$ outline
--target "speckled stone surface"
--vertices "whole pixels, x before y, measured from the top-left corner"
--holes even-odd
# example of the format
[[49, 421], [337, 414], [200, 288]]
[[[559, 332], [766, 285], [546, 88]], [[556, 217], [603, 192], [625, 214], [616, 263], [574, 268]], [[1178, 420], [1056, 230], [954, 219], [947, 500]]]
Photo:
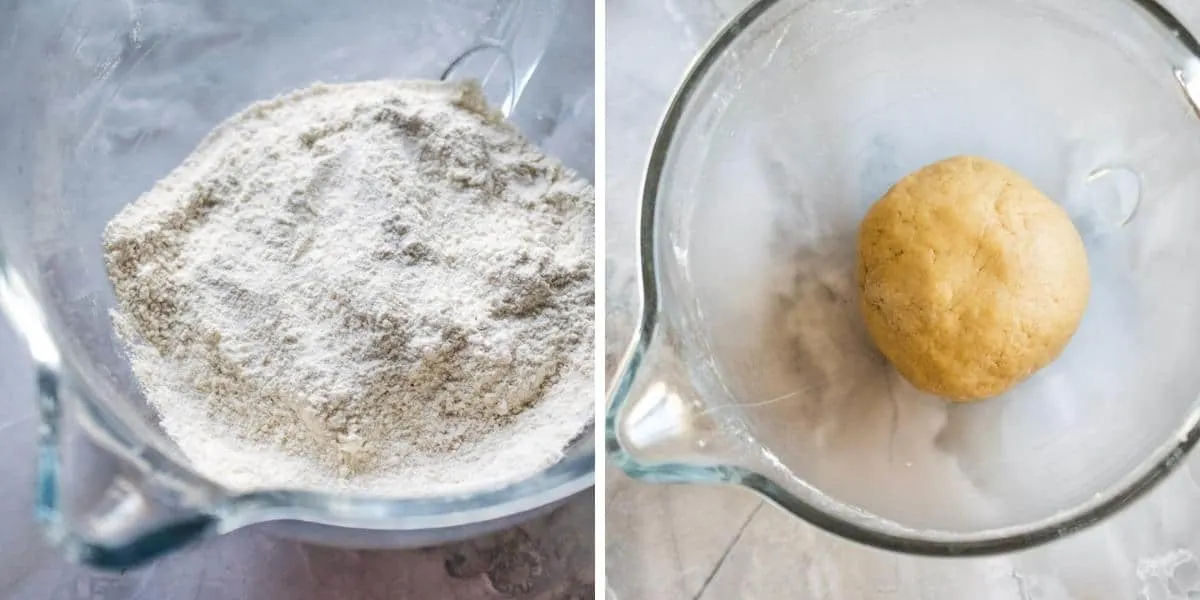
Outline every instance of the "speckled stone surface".
[[[983, 559], [924, 559], [881, 552], [835, 538], [791, 517], [748, 492], [731, 488], [646, 485], [626, 478], [613, 468], [606, 470], [606, 595], [609, 600], [702, 600], [796, 598], [808, 600], [911, 599], [934, 600], [1171, 600], [1200, 597], [1200, 455], [1193, 453], [1186, 466], [1136, 506], [1101, 525], [1060, 542], [1020, 554]], [[612, 0], [608, 3], [607, 86], [607, 271], [606, 326], [609, 375], [624, 350], [636, 316], [634, 226], [643, 167], [657, 123], [691, 58], [720, 24], [748, 3], [744, 0]], [[1194, 28], [1200, 26], [1200, 2], [1176, 0], [1165, 3]]]

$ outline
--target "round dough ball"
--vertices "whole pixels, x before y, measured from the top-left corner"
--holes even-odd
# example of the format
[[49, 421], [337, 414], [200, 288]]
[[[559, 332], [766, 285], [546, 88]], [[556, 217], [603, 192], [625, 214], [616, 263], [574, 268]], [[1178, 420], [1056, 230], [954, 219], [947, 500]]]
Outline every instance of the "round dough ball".
[[976, 157], [955, 157], [927, 166], [901, 180], [867, 212], [859, 230], [857, 274], [866, 326], [877, 346], [905, 378], [918, 388], [959, 402], [997, 396], [1054, 360], [1075, 333], [1088, 301], [1090, 284], [1085, 246], [1067, 214], [1018, 173], [992, 161]]

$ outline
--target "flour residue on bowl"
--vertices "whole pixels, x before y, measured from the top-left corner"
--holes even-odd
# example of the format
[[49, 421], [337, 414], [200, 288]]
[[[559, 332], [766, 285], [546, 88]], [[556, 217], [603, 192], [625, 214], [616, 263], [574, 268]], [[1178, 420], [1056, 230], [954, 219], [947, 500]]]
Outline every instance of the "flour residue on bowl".
[[[858, 311], [854, 274], [856, 211], [851, 204], [843, 211], [811, 202], [779, 203], [795, 185], [792, 170], [763, 147], [739, 147], [726, 153], [714, 193], [723, 198], [722, 181], [738, 182], [738, 202], [701, 203], [692, 221], [694, 238], [705, 240], [691, 248], [690, 274], [702, 320], [694, 325], [706, 332], [711, 354], [709, 365], [723, 384], [730, 403], [713, 412], [750, 440], [750, 452], [762, 451], [780, 475], [816, 489], [826, 497], [898, 522], [934, 524], [929, 514], [966, 515], [988, 510], [986, 499], [958, 467], [953, 456], [937, 447], [938, 435], [946, 428], [950, 412], [944, 402], [918, 392], [897, 376], [871, 345]], [[718, 235], [716, 231], [736, 231], [736, 235]]]

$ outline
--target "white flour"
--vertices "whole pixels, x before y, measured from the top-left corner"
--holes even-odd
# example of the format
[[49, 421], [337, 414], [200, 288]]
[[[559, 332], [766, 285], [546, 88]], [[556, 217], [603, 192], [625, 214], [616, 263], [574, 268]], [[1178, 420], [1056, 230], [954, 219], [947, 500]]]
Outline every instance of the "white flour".
[[133, 369], [168, 434], [201, 472], [232, 488], [342, 488], [402, 495], [443, 494], [513, 481], [552, 464], [592, 415], [594, 191], [575, 174], [540, 153], [486, 106], [476, 86], [422, 82], [374, 82], [317, 86], [253, 106], [215, 129], [184, 163], [111, 221], [105, 235], [106, 261], [121, 307], [114, 320], [130, 346]]

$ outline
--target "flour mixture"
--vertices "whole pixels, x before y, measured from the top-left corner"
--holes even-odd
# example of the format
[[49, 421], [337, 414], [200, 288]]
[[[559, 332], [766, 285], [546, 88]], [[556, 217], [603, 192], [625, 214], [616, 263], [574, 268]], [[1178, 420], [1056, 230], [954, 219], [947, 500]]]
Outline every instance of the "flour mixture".
[[121, 306], [114, 319], [130, 350], [133, 369], [167, 432], [201, 472], [233, 488], [335, 488], [408, 495], [440, 494], [508, 483], [550, 465], [592, 416], [594, 191], [560, 163], [541, 154], [488, 107], [476, 85], [399, 81], [316, 86], [250, 107], [215, 129], [185, 162], [110, 222], [105, 235], [106, 261]]

